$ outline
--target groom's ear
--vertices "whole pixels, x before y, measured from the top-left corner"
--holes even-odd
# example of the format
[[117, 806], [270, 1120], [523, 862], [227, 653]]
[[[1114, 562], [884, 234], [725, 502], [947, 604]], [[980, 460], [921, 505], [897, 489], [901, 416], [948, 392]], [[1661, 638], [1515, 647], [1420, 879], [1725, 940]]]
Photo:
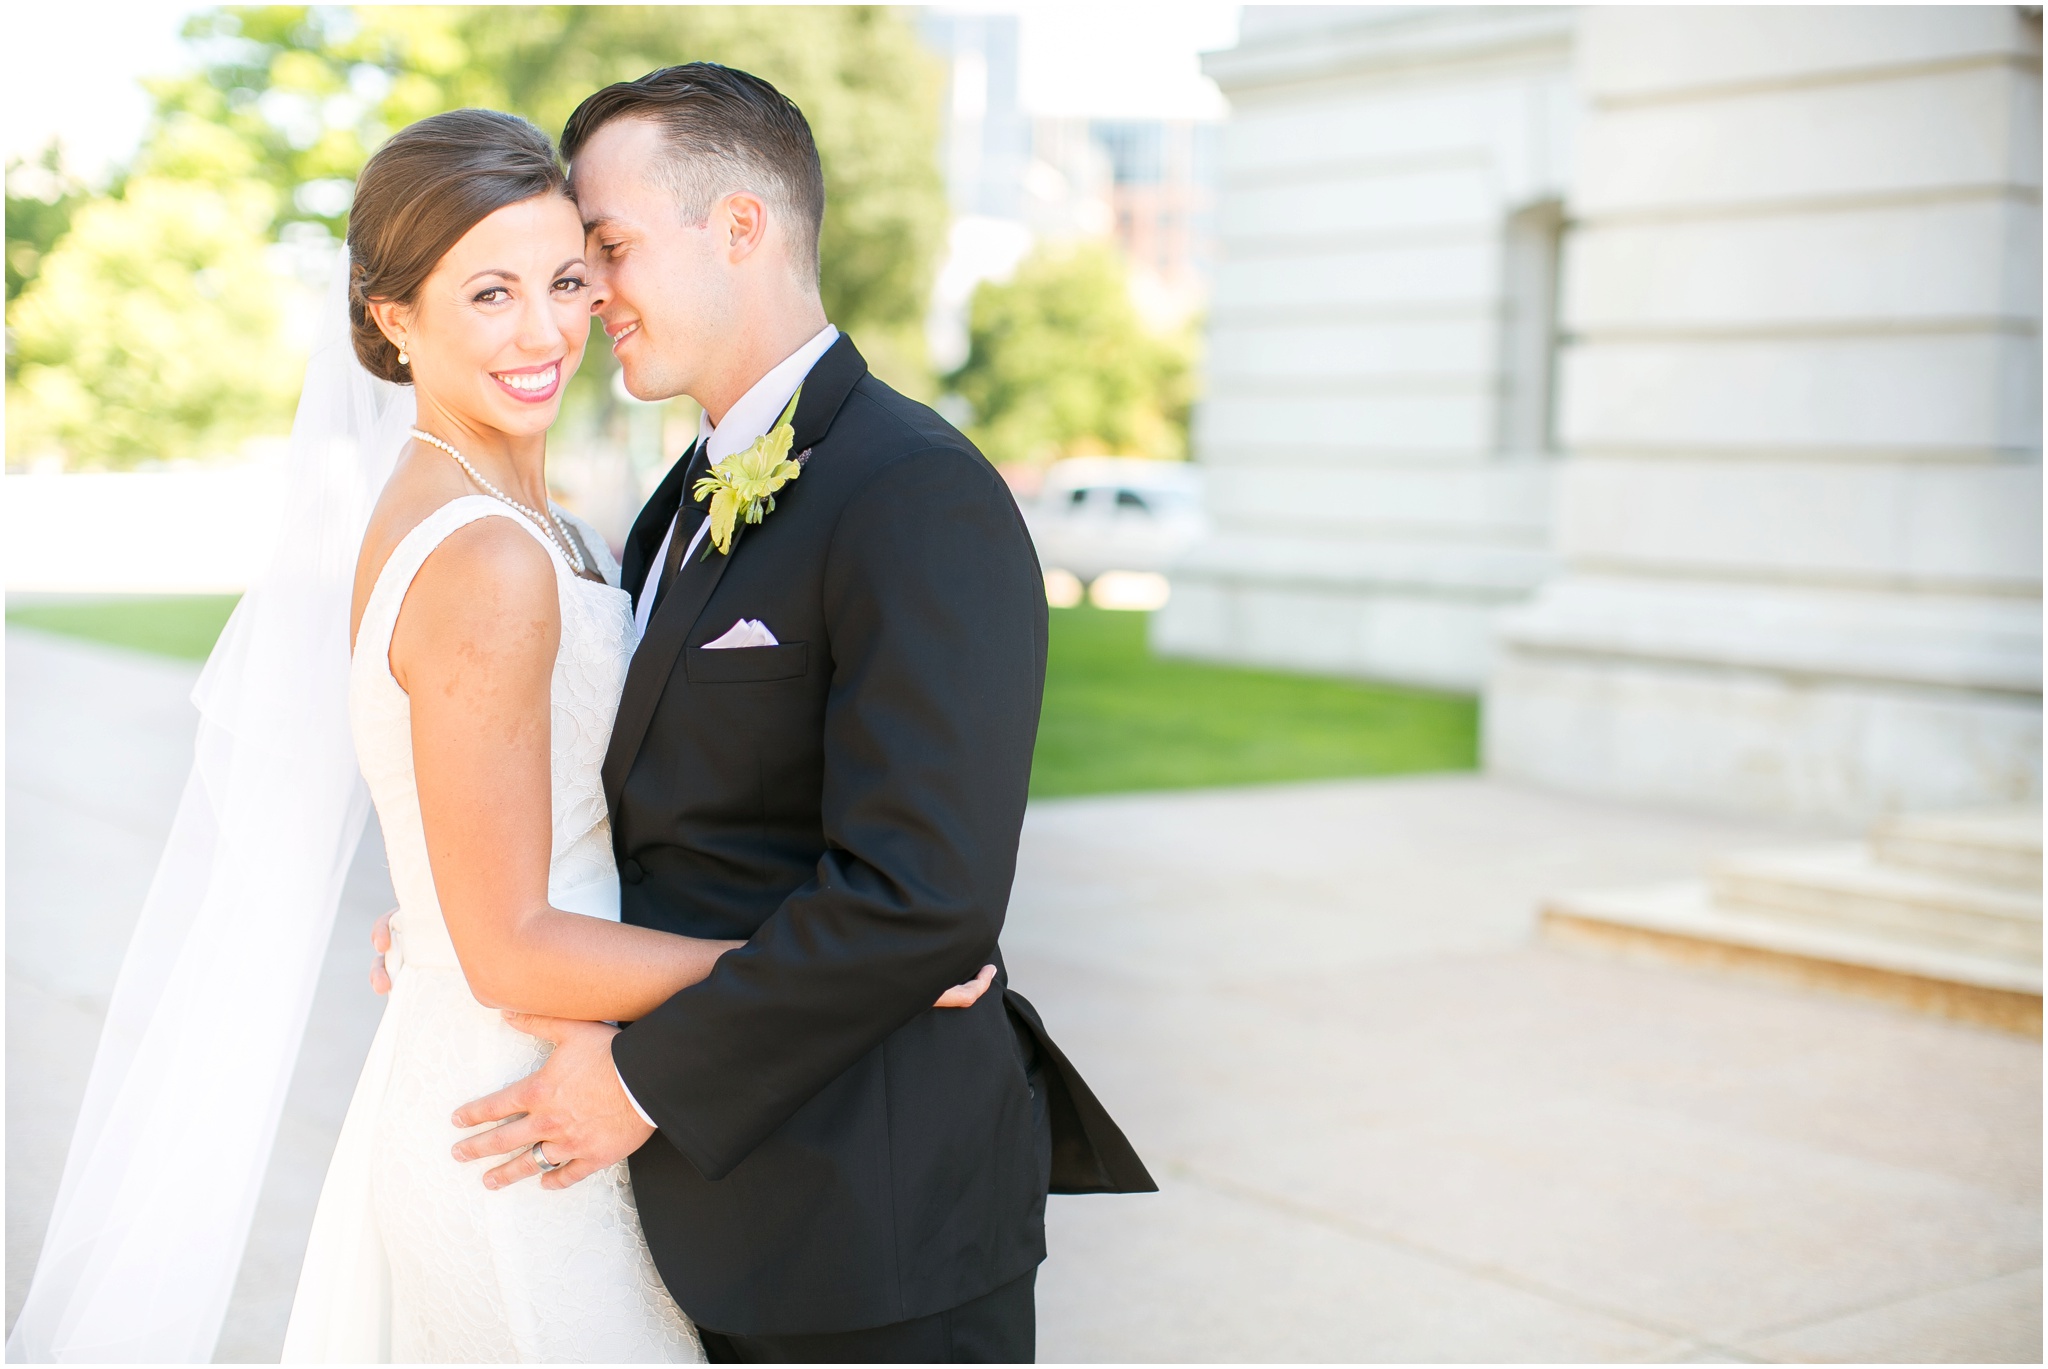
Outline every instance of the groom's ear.
[[749, 191], [738, 191], [723, 197], [713, 211], [712, 222], [724, 236], [729, 262], [736, 265], [750, 256], [759, 249], [766, 237], [768, 229], [768, 209], [761, 197]]

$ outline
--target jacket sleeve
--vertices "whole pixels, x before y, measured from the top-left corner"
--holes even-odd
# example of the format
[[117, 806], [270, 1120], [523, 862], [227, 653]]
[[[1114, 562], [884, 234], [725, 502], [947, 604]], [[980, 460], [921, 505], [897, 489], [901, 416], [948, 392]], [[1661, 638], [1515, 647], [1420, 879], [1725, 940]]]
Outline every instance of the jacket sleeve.
[[1040, 571], [1020, 516], [1002, 480], [980, 459], [954, 448], [927, 448], [896, 459], [872, 475], [841, 512], [828, 548], [822, 594], [833, 671], [824, 715], [822, 821], [827, 846], [811, 880], [790, 895], [743, 947], [722, 957], [710, 975], [616, 1036], [612, 1050], [622, 1078], [665, 1135], [706, 1178], [720, 1178], [832, 1080], [992, 957], [1009, 898], [1043, 690], [1047, 617]]

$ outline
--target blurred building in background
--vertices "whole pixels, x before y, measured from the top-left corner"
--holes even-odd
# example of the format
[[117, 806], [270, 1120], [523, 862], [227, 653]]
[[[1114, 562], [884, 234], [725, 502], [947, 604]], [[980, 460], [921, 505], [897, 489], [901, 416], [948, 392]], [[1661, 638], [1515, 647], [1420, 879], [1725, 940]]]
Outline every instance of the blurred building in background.
[[1220, 128], [1217, 124], [1187, 120], [1094, 120], [1089, 127], [1093, 138], [1108, 150], [1112, 169], [1112, 206], [1115, 237], [1133, 271], [1144, 302], [1154, 314], [1170, 320], [1192, 314], [1206, 304], [1218, 254], [1216, 211], [1216, 165]]
[[2037, 797], [2041, 758], [2040, 19], [2037, 7], [1961, 8], [1247, 9], [1241, 45], [1207, 63], [1234, 106], [1222, 153], [1223, 254], [1210, 327], [1208, 393], [1195, 429], [1216, 528], [1180, 568], [1154, 639], [1163, 650], [1486, 691], [1487, 763], [1497, 771], [1565, 789], [1833, 819]]
[[1218, 124], [1188, 119], [1103, 119], [1032, 115], [1023, 107], [1019, 82], [1019, 20], [1015, 15], [927, 9], [919, 17], [919, 33], [947, 66], [942, 156], [954, 218], [926, 332], [933, 362], [942, 371], [958, 365], [967, 351], [965, 315], [976, 284], [1006, 278], [1036, 242], [1113, 238], [1131, 269], [1133, 294], [1148, 317], [1163, 325], [1185, 320], [1206, 304], [1217, 259]]
[[927, 10], [919, 16], [920, 37], [945, 61], [947, 71], [942, 158], [951, 209], [956, 217], [1013, 220], [1023, 218], [1023, 186], [1031, 155], [1031, 127], [1019, 100], [1019, 24], [1015, 15]]

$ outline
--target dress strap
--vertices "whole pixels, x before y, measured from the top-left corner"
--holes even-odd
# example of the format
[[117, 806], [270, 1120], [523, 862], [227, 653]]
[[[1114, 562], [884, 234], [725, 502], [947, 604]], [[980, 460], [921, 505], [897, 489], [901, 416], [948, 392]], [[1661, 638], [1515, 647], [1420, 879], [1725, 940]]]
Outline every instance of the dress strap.
[[454, 532], [483, 517], [503, 516], [527, 531], [549, 554], [559, 576], [569, 569], [558, 548], [527, 517], [491, 496], [462, 495], [438, 507], [411, 529], [390, 554], [371, 589], [357, 633], [354, 657], [364, 660], [366, 652], [373, 652], [388, 665], [388, 651], [400, 609], [412, 582], [433, 551]]
[[576, 531], [593, 568], [603, 579], [604, 583], [615, 588], [621, 585], [622, 575], [619, 563], [602, 537], [590, 523], [579, 516], [551, 503], [551, 511]]

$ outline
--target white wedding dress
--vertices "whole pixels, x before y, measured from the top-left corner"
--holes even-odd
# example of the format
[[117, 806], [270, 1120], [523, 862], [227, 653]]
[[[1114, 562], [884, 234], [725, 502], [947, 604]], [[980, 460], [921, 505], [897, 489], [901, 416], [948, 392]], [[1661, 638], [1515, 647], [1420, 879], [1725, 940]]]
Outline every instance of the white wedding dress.
[[600, 537], [576, 524], [608, 583], [580, 579], [536, 526], [494, 498], [457, 498], [423, 520], [394, 550], [369, 596], [353, 654], [348, 701], [357, 754], [381, 823], [399, 910], [394, 920], [393, 989], [348, 1112], [322, 1191], [285, 1346], [285, 1361], [690, 1362], [703, 1359], [698, 1339], [658, 1277], [640, 1227], [624, 1162], [558, 1192], [530, 1179], [493, 1193], [480, 1180], [503, 1156], [462, 1165], [448, 1153], [462, 1133], [449, 1123], [453, 1109], [533, 1072], [548, 1049], [472, 998], [439, 910], [423, 834], [412, 759], [409, 698], [389, 673], [388, 649], [402, 601], [420, 566], [443, 539], [479, 517], [508, 516], [546, 546], [557, 570], [561, 633], [551, 687], [553, 815], [549, 894], [555, 908], [617, 920], [619, 894], [600, 770], [635, 640], [631, 603]]

